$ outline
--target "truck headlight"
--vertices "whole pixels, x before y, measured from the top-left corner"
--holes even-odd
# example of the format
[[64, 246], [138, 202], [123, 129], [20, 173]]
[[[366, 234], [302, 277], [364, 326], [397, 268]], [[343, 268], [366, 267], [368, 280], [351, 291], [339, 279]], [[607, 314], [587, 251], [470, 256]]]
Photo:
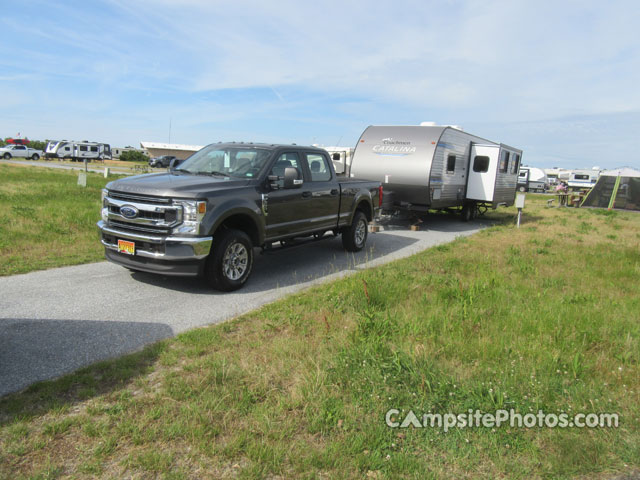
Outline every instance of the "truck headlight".
[[183, 212], [183, 221], [181, 225], [173, 229], [173, 233], [185, 235], [199, 235], [200, 224], [206, 213], [206, 201], [181, 201], [177, 203], [182, 206]]
[[108, 204], [106, 200], [107, 194], [108, 196], [108, 192], [106, 189], [102, 189], [101, 202], [101, 212], [102, 220], [105, 222], [109, 221], [108, 220]]

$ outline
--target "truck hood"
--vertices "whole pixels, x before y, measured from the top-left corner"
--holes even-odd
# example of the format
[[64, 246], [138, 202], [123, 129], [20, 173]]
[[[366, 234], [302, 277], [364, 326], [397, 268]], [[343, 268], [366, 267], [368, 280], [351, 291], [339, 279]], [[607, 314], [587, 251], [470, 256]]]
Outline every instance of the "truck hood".
[[171, 173], [155, 173], [120, 179], [109, 183], [106, 189], [126, 193], [179, 198], [204, 198], [209, 196], [212, 192], [248, 186], [251, 180], [237, 179], [230, 177], [224, 177]]

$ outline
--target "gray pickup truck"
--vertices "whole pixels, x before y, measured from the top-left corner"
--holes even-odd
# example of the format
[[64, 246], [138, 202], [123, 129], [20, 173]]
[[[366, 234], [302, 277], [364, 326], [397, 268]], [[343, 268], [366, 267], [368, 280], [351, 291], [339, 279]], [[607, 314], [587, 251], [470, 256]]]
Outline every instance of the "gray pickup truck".
[[220, 143], [207, 146], [167, 172], [150, 174], [116, 180], [107, 185], [102, 195], [102, 219], [98, 224], [107, 259], [132, 270], [157, 273], [166, 275], [205, 276], [214, 288], [228, 292], [242, 287], [250, 276], [254, 259], [254, 247], [266, 249], [290, 243], [297, 237], [321, 237], [326, 233], [341, 234], [344, 248], [349, 251], [361, 251], [367, 239], [368, 225], [382, 204], [382, 188], [379, 182], [338, 178], [327, 151], [312, 147], [242, 143]]

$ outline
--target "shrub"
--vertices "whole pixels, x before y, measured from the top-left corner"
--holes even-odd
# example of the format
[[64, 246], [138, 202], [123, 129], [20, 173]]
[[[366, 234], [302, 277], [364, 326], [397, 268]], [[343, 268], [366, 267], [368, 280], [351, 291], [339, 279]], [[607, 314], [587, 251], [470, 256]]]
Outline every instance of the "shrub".
[[128, 161], [147, 162], [148, 157], [141, 152], [133, 150], [125, 151], [121, 153], [119, 159], [123, 161]]

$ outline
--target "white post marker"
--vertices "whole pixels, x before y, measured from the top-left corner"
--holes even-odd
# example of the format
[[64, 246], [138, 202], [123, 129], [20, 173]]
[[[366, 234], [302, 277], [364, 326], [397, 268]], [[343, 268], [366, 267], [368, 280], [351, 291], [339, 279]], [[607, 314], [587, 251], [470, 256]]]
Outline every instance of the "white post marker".
[[104, 178], [108, 178], [109, 174], [109, 167], [105, 167], [104, 170]]
[[515, 205], [518, 210], [517, 223], [517, 228], [520, 228], [522, 209], [524, 208], [525, 204], [525, 193], [518, 192], [516, 195], [515, 201]]
[[87, 176], [86, 172], [82, 171], [81, 171], [78, 176], [78, 180], [77, 185], [82, 187], [86, 187], [87, 183]]

